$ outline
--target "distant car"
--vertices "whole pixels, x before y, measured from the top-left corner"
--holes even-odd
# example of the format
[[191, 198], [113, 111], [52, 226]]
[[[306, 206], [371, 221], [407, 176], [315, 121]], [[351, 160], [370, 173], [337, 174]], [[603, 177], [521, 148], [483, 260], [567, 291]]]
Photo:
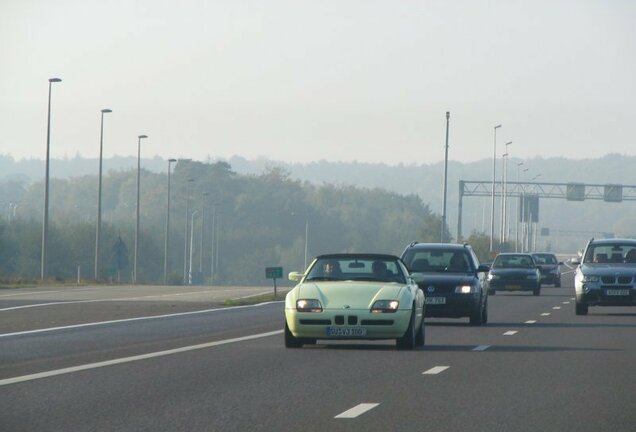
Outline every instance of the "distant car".
[[541, 277], [539, 268], [531, 254], [523, 253], [500, 253], [495, 258], [489, 272], [488, 277], [489, 293], [494, 296], [497, 291], [531, 291], [536, 296], [540, 295], [541, 285]]
[[561, 287], [561, 271], [560, 266], [564, 264], [557, 259], [556, 255], [551, 253], [533, 253], [532, 255], [539, 268], [541, 275], [541, 280], [542, 284], [551, 284], [557, 287]]
[[378, 254], [331, 254], [317, 256], [305, 273], [291, 272], [288, 279], [299, 283], [285, 297], [285, 347], [297, 348], [307, 344], [315, 344], [317, 340], [362, 339], [395, 339], [398, 348], [409, 349], [423, 345], [425, 341], [424, 314], [425, 295], [410, 276], [402, 261], [397, 256]]
[[481, 325], [488, 322], [488, 295], [486, 287], [486, 277], [489, 267], [481, 265], [471, 247], [466, 244], [412, 243], [403, 251], [401, 258], [420, 287], [425, 291], [426, 299], [426, 317], [449, 317], [453, 318], [468, 317], [471, 325]]
[[582, 258], [574, 258], [569, 261], [576, 266], [575, 277], [576, 315], [586, 315], [590, 306], [636, 306], [636, 239], [592, 239], [588, 243], [583, 254]]

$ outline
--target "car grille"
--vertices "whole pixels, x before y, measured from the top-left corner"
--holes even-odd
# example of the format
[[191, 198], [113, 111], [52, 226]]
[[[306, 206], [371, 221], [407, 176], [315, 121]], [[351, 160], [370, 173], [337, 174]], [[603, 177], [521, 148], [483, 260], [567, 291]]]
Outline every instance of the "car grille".
[[438, 294], [444, 294], [453, 293], [457, 284], [421, 284], [420, 287], [427, 295]]
[[631, 284], [632, 282], [633, 277], [631, 276], [622, 276], [618, 275], [620, 276], [603, 276], [602, 275], [601, 280], [603, 284]]

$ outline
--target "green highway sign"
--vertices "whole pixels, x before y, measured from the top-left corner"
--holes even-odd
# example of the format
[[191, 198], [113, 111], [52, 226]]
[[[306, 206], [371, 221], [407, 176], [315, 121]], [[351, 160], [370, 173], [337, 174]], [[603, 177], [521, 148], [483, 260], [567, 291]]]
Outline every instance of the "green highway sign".
[[283, 268], [281, 267], [266, 267], [265, 270], [265, 274], [267, 279], [281, 279], [283, 275]]

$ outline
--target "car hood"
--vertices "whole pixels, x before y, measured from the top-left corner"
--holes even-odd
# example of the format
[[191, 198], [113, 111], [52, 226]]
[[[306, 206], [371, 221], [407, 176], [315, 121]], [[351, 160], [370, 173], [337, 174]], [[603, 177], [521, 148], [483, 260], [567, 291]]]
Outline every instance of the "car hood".
[[[298, 286], [298, 299], [303, 298], [315, 298], [320, 300], [324, 309], [342, 309], [347, 306], [351, 309], [370, 309], [373, 304], [376, 300], [398, 300], [403, 290], [407, 289], [404, 285], [392, 283], [378, 283], [347, 281], [335, 282], [306, 282]], [[405, 306], [410, 309], [411, 304], [405, 305], [400, 304], [400, 310]]]
[[426, 287], [430, 285], [436, 285], [440, 284], [449, 285], [469, 285], [473, 283], [476, 278], [472, 275], [452, 273], [420, 273], [424, 280], [417, 284], [421, 287]]
[[614, 263], [587, 263], [585, 264], [581, 264], [580, 269], [585, 274], [591, 273], [595, 275], [603, 276], [604, 275], [613, 276], [617, 274], [624, 275], [629, 275], [636, 276], [636, 267], [634, 264]]

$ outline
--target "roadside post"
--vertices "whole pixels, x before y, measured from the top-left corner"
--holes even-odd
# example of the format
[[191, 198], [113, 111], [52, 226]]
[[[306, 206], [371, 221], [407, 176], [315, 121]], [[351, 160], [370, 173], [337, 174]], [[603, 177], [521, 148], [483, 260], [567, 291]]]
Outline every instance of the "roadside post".
[[276, 300], [277, 292], [276, 279], [282, 278], [283, 271], [283, 267], [266, 267], [265, 270], [265, 275], [267, 279], [273, 279], [274, 293], [274, 297]]

